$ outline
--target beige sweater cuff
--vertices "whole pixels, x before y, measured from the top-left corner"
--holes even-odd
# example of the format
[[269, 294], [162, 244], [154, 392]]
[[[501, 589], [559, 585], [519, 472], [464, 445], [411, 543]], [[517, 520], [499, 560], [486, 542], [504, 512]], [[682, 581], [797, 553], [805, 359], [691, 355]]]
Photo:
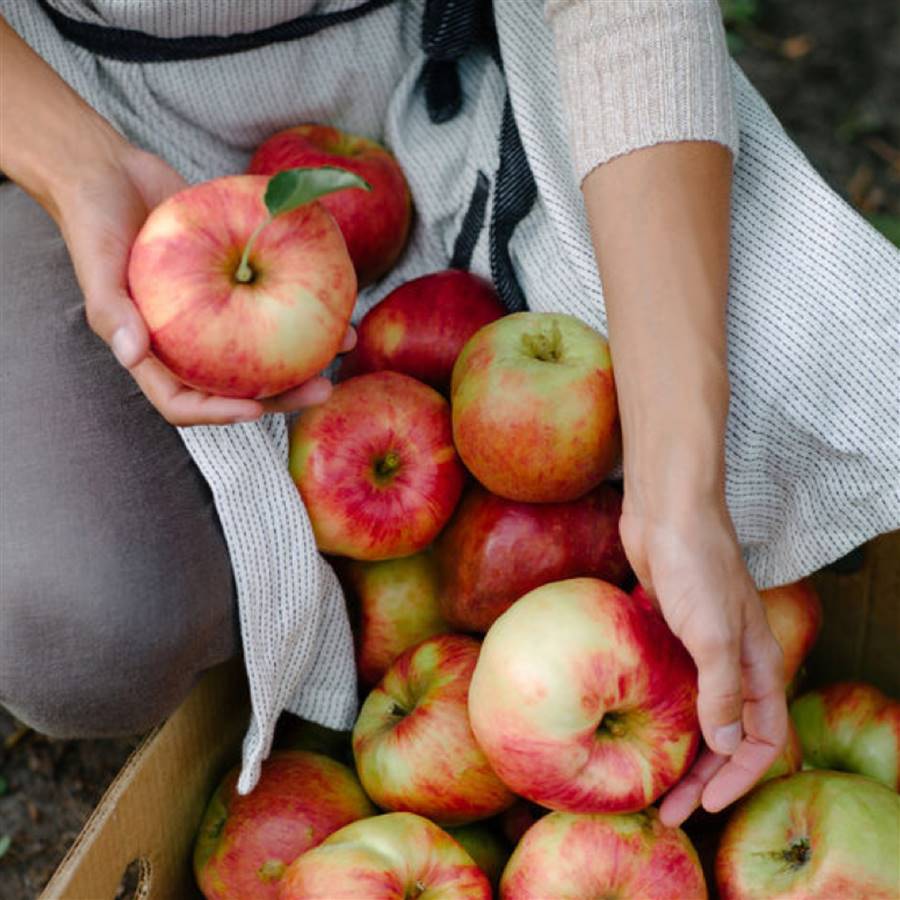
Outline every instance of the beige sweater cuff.
[[706, 140], [724, 144], [736, 157], [739, 137], [731, 90], [728, 57], [720, 11], [716, 0], [547, 0], [547, 15], [555, 38], [564, 111], [568, 122], [577, 177], [580, 181], [595, 167], [615, 157], [642, 147], [671, 141]]

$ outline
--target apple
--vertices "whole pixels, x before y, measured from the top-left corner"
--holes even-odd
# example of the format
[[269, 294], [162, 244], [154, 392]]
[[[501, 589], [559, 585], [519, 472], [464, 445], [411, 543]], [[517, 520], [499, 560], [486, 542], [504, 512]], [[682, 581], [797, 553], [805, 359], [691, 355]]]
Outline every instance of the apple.
[[388, 810], [413, 812], [427, 817], [442, 825], [460, 825], [495, 815], [511, 805], [515, 798], [493, 771], [473, 735], [467, 712], [467, 697], [480, 646], [472, 637], [449, 634], [433, 637], [402, 653], [388, 670], [380, 684], [366, 697], [353, 730], [353, 749], [358, 773], [365, 790], [378, 806]]
[[287, 870], [279, 888], [278, 900], [412, 900], [420, 897], [427, 900], [491, 900], [491, 889], [487, 878], [458, 842], [432, 822], [412, 813], [389, 813], [354, 823], [336, 832], [318, 846], [298, 857]]
[[250, 161], [248, 173], [267, 176], [290, 168], [332, 166], [354, 172], [372, 186], [371, 192], [343, 191], [328, 197], [321, 202], [340, 227], [361, 287], [378, 279], [392, 268], [405, 246], [411, 222], [412, 207], [409, 189], [401, 167], [391, 153], [376, 141], [324, 125], [303, 124], [277, 133], [261, 144]]
[[854, 682], [834, 684], [809, 692], [794, 700], [790, 707], [790, 715], [799, 735], [805, 765], [817, 769], [833, 769], [865, 775], [881, 782], [896, 791], [900, 791], [900, 703], [869, 684]]
[[598, 485], [610, 471], [619, 456], [620, 440], [616, 396], [608, 345], [601, 335], [573, 316], [522, 311], [484, 326], [464, 346], [453, 369], [451, 396], [454, 440], [463, 462], [482, 485], [498, 496], [525, 502], [562, 502], [576, 499]]
[[441, 615], [437, 595], [437, 575], [431, 554], [421, 553], [397, 559], [374, 562], [351, 561], [343, 570], [344, 582], [349, 586], [348, 601], [352, 606], [357, 668], [360, 684], [370, 689], [381, 679], [392, 662], [405, 650], [434, 635], [451, 631], [450, 627]]
[[803, 760], [802, 748], [798, 732], [793, 724], [789, 719], [788, 724], [788, 738], [784, 748], [779, 755], [756, 784], [761, 784], [771, 779], [801, 771]]
[[551, 813], [534, 824], [520, 841], [502, 875], [499, 896], [502, 900], [545, 900], [549, 898], [628, 897], [644, 900], [705, 900], [707, 892], [701, 864], [689, 839], [681, 829], [662, 826], [655, 809], [626, 815]]
[[503, 316], [506, 310], [492, 286], [486, 281], [465, 271], [451, 269], [422, 276], [399, 286], [369, 311], [358, 326], [356, 348], [343, 358], [340, 373], [342, 378], [373, 371], [386, 370], [401, 372], [424, 382], [445, 394], [449, 394], [453, 366], [462, 348], [471, 336], [483, 326]]
[[[346, 333], [357, 294], [356, 277], [339, 230], [321, 204], [305, 201], [323, 195], [322, 184], [353, 184], [348, 173], [293, 171], [271, 180], [262, 176], [233, 176], [202, 183], [171, 196], [151, 212], [131, 248], [127, 277], [130, 293], [148, 327], [153, 354], [187, 385], [214, 395], [245, 398], [265, 398], [293, 388], [317, 373], [335, 357]], [[299, 195], [274, 189], [301, 178], [305, 186]], [[304, 204], [291, 209], [292, 197]], [[363, 191], [347, 190], [353, 196]]]
[[484, 640], [469, 690], [470, 721], [475, 737], [497, 775], [512, 791], [547, 808], [571, 812], [635, 812], [645, 808], [681, 778], [693, 760], [699, 744], [696, 671], [690, 656], [652, 605], [642, 603], [612, 585], [595, 579], [579, 578], [544, 585], [524, 596], [495, 621]]
[[738, 807], [724, 830], [714, 866], [721, 900], [769, 900], [773, 898], [864, 898], [868, 900], [896, 900], [900, 891], [898, 852], [900, 845], [900, 796], [883, 785], [859, 775], [828, 771], [807, 771], [768, 782], [750, 794]]
[[467, 825], [446, 829], [447, 833], [459, 843], [488, 878], [492, 888], [496, 889], [505, 866], [510, 856], [511, 848], [503, 837], [488, 822], [476, 822]]
[[760, 591], [760, 597], [763, 604], [770, 629], [782, 649], [784, 660], [785, 685], [789, 685], [796, 675], [815, 642], [822, 624], [822, 606], [815, 588], [809, 578], [797, 582]]
[[378, 560], [412, 555], [430, 545], [451, 515], [461, 494], [465, 473], [452, 444], [449, 404], [437, 391], [407, 376], [390, 372], [378, 372], [357, 377], [337, 385], [327, 402], [303, 412], [292, 429], [289, 469], [305, 503], [320, 551], [363, 560]]
[[629, 579], [631, 571], [620, 540], [618, 526], [622, 503], [621, 493], [609, 485], [601, 485], [582, 498], [564, 503], [533, 504], [503, 499], [475, 485], [464, 496], [454, 516], [434, 547], [441, 578], [440, 603], [444, 617], [454, 626], [465, 631], [485, 632], [498, 616], [529, 591], [544, 584], [576, 576], [593, 576], [621, 586]]
[[376, 813], [352, 771], [340, 763], [323, 755], [301, 751], [280, 751], [272, 754], [263, 764], [259, 781], [251, 793], [241, 796], [236, 790], [239, 766], [228, 773], [211, 798], [197, 836], [193, 861], [196, 880], [206, 900], [242, 900], [249, 897], [274, 900], [277, 896], [278, 883], [288, 865], [299, 855], [345, 825]]
[[273, 744], [278, 750], [301, 750], [324, 755], [343, 763], [353, 765], [350, 731], [339, 731], [299, 717], [285, 710], [279, 717]]

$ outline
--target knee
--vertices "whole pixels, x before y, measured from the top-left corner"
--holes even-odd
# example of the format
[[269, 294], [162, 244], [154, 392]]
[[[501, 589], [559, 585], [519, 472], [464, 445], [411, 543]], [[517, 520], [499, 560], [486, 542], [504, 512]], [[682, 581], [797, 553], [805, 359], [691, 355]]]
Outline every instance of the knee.
[[[49, 563], [27, 573], [5, 572], [0, 593], [0, 703], [19, 719], [45, 735], [68, 738], [123, 736], [143, 732], [165, 720], [189, 691], [204, 663], [187, 617], [170, 614], [173, 608], [186, 607], [191, 598], [173, 597], [166, 604], [152, 603], [151, 592], [136, 587], [123, 571], [96, 570], [66, 579]], [[165, 578], [159, 578], [152, 590], [165, 590]]]

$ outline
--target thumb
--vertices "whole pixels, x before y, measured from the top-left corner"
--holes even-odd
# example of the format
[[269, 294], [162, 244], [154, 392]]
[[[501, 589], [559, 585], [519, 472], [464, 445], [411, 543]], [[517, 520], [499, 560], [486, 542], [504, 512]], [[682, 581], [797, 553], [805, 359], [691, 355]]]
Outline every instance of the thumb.
[[728, 756], [736, 751], [743, 738], [742, 719], [743, 699], [740, 646], [737, 635], [726, 637], [709, 638], [701, 642], [693, 654], [698, 670], [698, 695], [697, 708], [701, 728], [705, 742], [715, 753]]
[[94, 290], [86, 293], [85, 301], [86, 313], [89, 325], [110, 347], [119, 363], [127, 369], [132, 369], [149, 354], [149, 336], [146, 325], [130, 297], [123, 288], [117, 288]]

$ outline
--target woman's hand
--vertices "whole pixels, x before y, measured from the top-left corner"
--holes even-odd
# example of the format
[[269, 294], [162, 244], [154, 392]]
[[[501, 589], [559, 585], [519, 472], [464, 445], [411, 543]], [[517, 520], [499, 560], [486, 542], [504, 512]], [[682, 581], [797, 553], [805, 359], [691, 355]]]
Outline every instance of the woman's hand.
[[625, 490], [620, 528], [627, 555], [643, 585], [655, 596], [668, 623], [692, 655], [699, 672], [698, 716], [709, 749], [662, 803], [661, 817], [668, 825], [680, 824], [701, 801], [708, 810], [720, 809], [751, 788], [783, 749], [787, 727], [781, 655], [744, 562], [725, 502], [725, 430], [729, 401], [725, 316], [727, 297], [731, 156], [726, 149], [713, 143], [685, 142], [647, 147], [599, 166], [585, 180], [583, 189], [602, 278], [623, 435]]
[[[130, 247], [150, 211], [167, 197], [187, 186], [181, 176], [159, 158], [131, 146], [109, 123], [78, 96], [0, 17], [0, 49], [4, 62], [0, 90], [0, 168], [45, 207], [63, 233], [84, 296], [88, 324], [106, 342], [159, 412], [173, 425], [218, 424], [257, 419], [263, 412], [290, 411], [328, 399], [332, 385], [320, 376], [277, 397], [261, 401], [218, 397], [188, 388], [152, 355], [146, 326], [128, 294], [126, 276]], [[350, 328], [341, 350], [351, 350], [356, 336]]]
[[684, 514], [660, 515], [632, 508], [627, 487], [620, 529], [626, 553], [644, 588], [655, 597], [670, 628], [679, 637], [695, 661], [698, 672], [698, 716], [707, 748], [698, 758], [690, 773], [667, 795], [659, 811], [664, 824], [680, 825], [701, 802], [708, 811], [720, 811], [754, 786], [776, 758], [786, 740], [787, 718], [782, 652], [769, 629], [759, 596], [746, 568], [724, 502], [699, 503]]
[[[331, 384], [320, 376], [279, 396], [261, 401], [214, 396], [185, 386], [151, 353], [147, 328], [127, 291], [127, 268], [130, 248], [151, 209], [187, 185], [179, 174], [160, 159], [123, 143], [76, 183], [56, 192], [55, 199], [59, 223], [85, 297], [86, 316], [91, 328], [109, 345], [119, 362], [128, 369], [150, 402], [172, 425], [219, 424], [254, 420], [264, 412], [291, 411], [326, 400], [331, 391]], [[341, 350], [351, 349], [356, 336], [351, 329]]]

